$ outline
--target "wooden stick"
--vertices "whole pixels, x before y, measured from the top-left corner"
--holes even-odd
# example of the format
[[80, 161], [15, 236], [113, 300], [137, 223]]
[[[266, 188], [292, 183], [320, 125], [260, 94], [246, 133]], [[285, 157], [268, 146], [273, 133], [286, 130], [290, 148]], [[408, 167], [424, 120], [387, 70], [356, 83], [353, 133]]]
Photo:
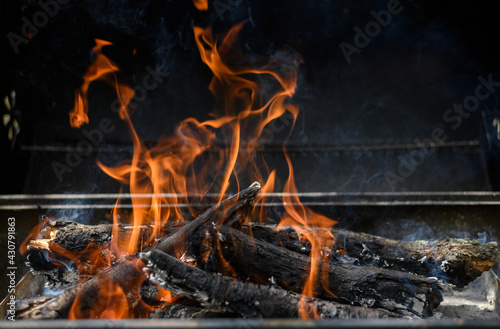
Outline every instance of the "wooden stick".
[[[183, 248], [186, 240], [189, 237], [199, 228], [208, 224], [221, 225], [225, 222], [234, 222], [236, 217], [241, 217], [244, 219], [251, 209], [261, 187], [260, 183], [254, 181], [250, 186], [234, 196], [224, 200], [219, 204], [215, 205], [199, 216], [195, 220], [188, 223], [181, 228], [177, 232], [162, 240], [155, 248], [172, 255], [176, 252], [176, 249]], [[242, 220], [240, 218], [235, 221]]]
[[[112, 234], [113, 224], [85, 225], [71, 221], [63, 220], [56, 220], [48, 223], [48, 227], [41, 231], [43, 238], [30, 241], [28, 244], [28, 251], [26, 255], [27, 262], [34, 272], [38, 274], [44, 274], [47, 278], [49, 283], [57, 287], [60, 284], [65, 285], [72, 283], [78, 280], [78, 274], [75, 269], [75, 264], [78, 265], [87, 261], [87, 255], [95, 254], [95, 251], [107, 249], [110, 245]], [[118, 234], [122, 241], [128, 241], [134, 229], [133, 226], [118, 224]], [[141, 239], [139, 243], [142, 244], [151, 236], [152, 228], [144, 226], [134, 228], [140, 230]], [[91, 275], [100, 270], [98, 264], [93, 263], [93, 266], [86, 275]]]
[[[331, 264], [327, 267], [327, 284], [328, 290], [318, 285], [314, 296], [323, 299], [333, 300], [337, 298], [342, 302], [364, 306], [382, 308], [405, 315], [415, 315], [423, 317], [432, 315], [432, 311], [442, 300], [442, 296], [438, 288], [436, 279], [423, 277], [402, 272], [368, 266], [357, 266], [345, 264]], [[228, 263], [239, 276], [260, 283], [268, 283], [272, 281], [284, 288], [300, 293], [303, 289], [310, 270], [310, 264], [307, 256], [257, 240], [253, 241], [250, 236], [222, 225], [218, 230], [208, 228], [210, 236], [219, 241], [211, 242], [210, 256], [198, 257], [198, 266], [204, 266], [209, 271], [219, 272], [224, 270]], [[203, 246], [195, 244], [201, 239], [193, 238], [192, 252], [204, 253]], [[219, 252], [223, 255], [224, 261], [220, 261]]]
[[[347, 256], [354, 259], [358, 264], [394, 269], [431, 277], [436, 277], [446, 282], [454, 284], [459, 288], [463, 287], [489, 269], [498, 262], [498, 242], [480, 243], [476, 240], [447, 238], [430, 241], [419, 240], [415, 241], [400, 241], [377, 236], [338, 229], [331, 230], [335, 238], [335, 243], [333, 255], [337, 255], [337, 259], [341, 257], [340, 251]], [[276, 225], [265, 225], [254, 223], [244, 225], [244, 231], [251, 232], [255, 238], [305, 254], [310, 254], [310, 245], [305, 239], [301, 239], [293, 228], [287, 227], [276, 231]]]
[[[191, 298], [199, 302], [208, 309], [224, 312], [235, 312], [246, 318], [261, 317], [267, 317], [294, 318], [299, 316], [299, 309], [300, 301], [303, 296], [274, 286], [267, 286], [239, 281], [225, 276], [207, 273], [158, 250], [154, 250], [147, 253], [142, 253], [141, 258], [151, 273], [150, 280], [177, 295]], [[304, 307], [317, 310], [319, 317], [330, 318], [381, 318], [395, 316], [389, 312], [341, 304], [309, 297], [304, 297]]]

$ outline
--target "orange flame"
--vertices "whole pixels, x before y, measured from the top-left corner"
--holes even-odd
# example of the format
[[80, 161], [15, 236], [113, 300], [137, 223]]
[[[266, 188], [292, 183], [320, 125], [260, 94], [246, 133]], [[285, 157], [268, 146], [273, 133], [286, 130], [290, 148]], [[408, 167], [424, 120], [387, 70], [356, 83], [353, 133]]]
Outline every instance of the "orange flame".
[[[299, 109], [288, 102], [295, 92], [300, 58], [290, 53], [277, 56], [272, 60], [257, 58], [248, 59], [238, 51], [237, 34], [246, 26], [243, 22], [233, 27], [223, 38], [216, 38], [210, 28], [194, 27], [194, 35], [201, 59], [213, 72], [213, 78], [209, 86], [217, 101], [212, 115], [213, 119], [201, 122], [194, 118], [188, 118], [180, 122], [173, 135], [160, 141], [155, 147], [147, 148], [141, 141], [133, 126], [127, 107], [134, 95], [132, 88], [118, 82], [116, 75], [118, 67], [101, 53], [101, 48], [111, 42], [96, 40], [94, 51], [98, 56], [85, 75], [83, 84], [75, 96], [75, 107], [70, 115], [71, 126], [78, 127], [88, 122], [87, 90], [92, 81], [99, 79], [114, 85], [121, 107], [120, 116], [126, 123], [130, 132], [134, 149], [132, 158], [115, 167], [109, 167], [98, 161], [100, 168], [110, 176], [130, 188], [132, 211], [129, 215], [120, 212], [119, 199], [113, 213], [113, 224], [124, 223], [133, 225], [134, 229], [130, 238], [126, 241], [119, 236], [118, 225], [113, 228], [110, 253], [99, 252], [93, 255], [95, 264], [111, 266], [116, 258], [134, 254], [144, 246], [151, 245], [160, 235], [161, 227], [169, 220], [183, 220], [183, 214], [178, 205], [185, 204], [193, 214], [197, 208], [189, 202], [199, 204], [209, 192], [217, 192], [216, 202], [222, 200], [233, 183], [239, 188], [239, 180], [243, 175], [252, 180], [264, 182], [262, 192], [271, 193], [275, 190], [276, 171], [270, 171], [258, 150], [269, 124], [287, 112], [294, 116], [290, 132], [294, 128]], [[321, 284], [327, 290], [329, 255], [323, 254], [323, 249], [333, 244], [334, 236], [316, 228], [331, 228], [336, 222], [305, 207], [299, 199], [291, 160], [284, 144], [284, 154], [289, 170], [289, 176], [283, 190], [283, 202], [286, 212], [278, 227], [291, 226], [302, 236], [309, 241], [312, 246], [303, 296], [313, 296]], [[84, 314], [72, 307], [71, 318], [93, 317], [112, 318], [126, 318], [134, 315], [134, 311], [127, 302], [126, 289], [130, 288], [135, 291], [138, 287], [124, 287], [111, 277], [103, 286], [99, 293], [100, 299], [105, 301]], [[318, 313], [301, 299], [299, 314], [302, 318], [318, 317]], [[147, 240], [139, 244], [141, 225], [155, 227]], [[168, 292], [161, 290], [158, 297], [168, 303], [174, 300]], [[194, 0], [197, 9], [208, 8], [208, 1]], [[261, 206], [258, 220], [265, 221], [265, 213]], [[144, 205], [144, 194], [150, 195], [147, 205]], [[76, 304], [85, 298], [78, 294]], [[177, 250], [177, 257], [182, 258], [182, 250]], [[222, 261], [231, 270], [229, 264], [219, 255]], [[218, 142], [222, 137], [229, 145]], [[69, 257], [82, 257], [65, 253]], [[257, 201], [265, 201], [261, 195]], [[270, 83], [258, 83], [263, 80]]]
[[197, 10], [202, 11], [207, 11], [208, 9], [208, 0], [193, 0], [193, 2]]
[[[318, 318], [318, 314], [317, 309], [307, 304], [305, 296], [314, 296], [315, 292], [318, 288], [318, 283], [321, 283], [322, 287], [332, 295], [328, 288], [328, 278], [330, 259], [330, 255], [324, 252], [325, 247], [332, 247], [334, 242], [334, 237], [330, 230], [338, 222], [315, 212], [304, 206], [300, 201], [294, 177], [294, 172], [291, 160], [286, 150], [286, 141], [283, 147], [283, 149], [289, 170], [289, 175], [284, 188], [283, 201], [286, 213], [281, 220], [276, 230], [286, 226], [291, 226], [297, 231], [298, 235], [308, 240], [311, 246], [311, 252], [309, 256], [309, 274], [304, 286], [301, 300], [299, 304], [299, 314], [301, 318]], [[291, 106], [290, 111], [294, 116], [293, 127], [295, 124], [296, 118], [298, 114], [298, 108]], [[327, 230], [317, 230], [314, 228], [322, 228]]]
[[69, 115], [71, 127], [78, 128], [84, 124], [89, 123], [88, 112], [88, 103], [87, 94], [90, 83], [96, 80], [102, 80], [111, 85], [116, 85], [119, 90], [119, 95], [126, 94], [130, 95], [130, 92], [126, 92], [123, 85], [119, 85], [116, 81], [116, 76], [113, 74], [119, 71], [119, 69], [115, 63], [107, 58], [102, 52], [102, 47], [112, 45], [112, 43], [108, 41], [97, 39], [95, 39], [96, 45], [92, 50], [96, 57], [93, 63], [88, 68], [83, 78], [83, 83], [79, 89], [75, 91], [75, 103], [73, 108]]
[[[94, 318], [99, 319], [121, 319], [133, 317], [134, 313], [133, 305], [128, 299], [134, 296], [138, 296], [140, 287], [147, 278], [143, 275], [135, 280], [130, 280], [125, 287], [123, 278], [116, 278], [111, 272], [103, 271], [98, 274], [101, 285], [95, 296], [87, 296], [79, 291], [69, 312], [68, 317], [70, 319]], [[123, 260], [122, 263], [127, 263], [139, 273], [141, 273], [143, 265], [139, 260]]]
[[24, 255], [28, 249], [27, 247], [29, 242], [39, 237], [41, 230], [49, 220], [48, 218], [43, 219], [43, 216], [42, 218], [43, 220], [33, 228], [25, 239], [24, 239], [19, 248], [21, 255]]

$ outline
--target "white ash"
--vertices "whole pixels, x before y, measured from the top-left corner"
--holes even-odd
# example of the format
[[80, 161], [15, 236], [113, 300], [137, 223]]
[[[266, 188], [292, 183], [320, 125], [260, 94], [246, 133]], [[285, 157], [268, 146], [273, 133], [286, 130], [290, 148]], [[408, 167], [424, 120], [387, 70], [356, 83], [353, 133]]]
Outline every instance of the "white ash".
[[443, 296], [444, 300], [436, 310], [434, 317], [437, 318], [441, 314], [443, 318], [459, 318], [469, 320], [500, 320], [500, 281], [493, 271], [489, 270], [460, 290], [454, 289], [443, 289]]
[[446, 273], [447, 272], [449, 271], [449, 264], [448, 266], [449, 262], [446, 260], [444, 260], [439, 266], [442, 271]]

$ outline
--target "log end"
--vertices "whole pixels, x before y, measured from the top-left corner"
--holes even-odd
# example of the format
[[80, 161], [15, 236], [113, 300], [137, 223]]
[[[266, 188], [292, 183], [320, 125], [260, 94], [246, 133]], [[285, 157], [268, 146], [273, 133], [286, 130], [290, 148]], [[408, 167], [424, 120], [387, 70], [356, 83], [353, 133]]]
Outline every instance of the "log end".
[[498, 262], [498, 242], [481, 243], [477, 240], [463, 239], [446, 239], [440, 240], [437, 244], [438, 250], [438, 260], [440, 263], [439, 267], [442, 272], [451, 278], [461, 288], [478, 277], [484, 272], [487, 271]]

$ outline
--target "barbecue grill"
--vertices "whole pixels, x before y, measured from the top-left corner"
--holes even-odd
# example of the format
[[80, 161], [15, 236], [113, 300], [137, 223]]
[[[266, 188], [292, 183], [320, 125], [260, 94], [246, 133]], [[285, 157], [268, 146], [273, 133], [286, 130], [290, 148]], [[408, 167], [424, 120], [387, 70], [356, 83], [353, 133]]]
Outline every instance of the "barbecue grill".
[[[44, 216], [88, 224], [113, 223], [113, 208], [130, 215], [134, 209], [148, 208], [152, 196], [174, 201], [160, 206], [175, 209], [184, 215], [202, 212], [219, 201], [222, 171], [208, 170], [203, 178], [213, 183], [204, 198], [167, 191], [137, 194], [99, 169], [97, 162], [112, 167], [136, 155], [126, 122], [118, 115], [116, 90], [123, 94], [125, 84], [134, 88], [136, 95], [128, 109], [135, 129], [145, 147], [157, 153], [180, 154], [185, 144], [157, 144], [173, 133], [180, 122], [191, 116], [202, 122], [224, 110], [208, 89], [213, 73], [201, 60], [192, 26], [212, 27], [213, 34], [219, 37], [243, 21], [236, 49], [258, 63], [259, 58], [288, 60], [287, 66], [272, 68], [281, 74], [298, 63], [297, 89], [293, 97], [284, 101], [300, 108], [296, 119], [289, 110], [266, 126], [255, 145], [252, 136], [243, 136], [238, 156], [262, 155], [260, 166], [276, 170], [275, 192], [263, 191], [252, 217], [256, 222], [263, 213], [268, 222], [277, 224], [287, 211], [287, 200], [299, 198], [302, 206], [337, 221], [340, 228], [400, 240], [432, 240], [445, 237], [477, 239], [481, 242], [500, 241], [500, 182], [500, 115], [496, 82], [500, 75], [496, 52], [491, 45], [495, 19], [489, 6], [456, 2], [429, 4], [400, 1], [401, 9], [376, 33], [368, 29], [378, 14], [390, 7], [387, 1], [368, 2], [324, 1], [313, 4], [303, 1], [208, 1], [208, 11], [199, 11], [199, 1], [144, 2], [136, 5], [116, 0], [103, 4], [98, 1], [58, 3], [58, 12], [44, 24], [34, 25], [41, 9], [33, 2], [6, 5], [2, 20], [9, 31], [27, 40], [13, 46], [12, 33], [8, 39], [7, 82], [2, 84], [2, 150], [7, 156], [0, 206], [1, 219], [15, 217], [17, 247]], [[359, 328], [390, 327], [463, 328], [496, 327], [500, 318], [500, 272], [498, 264], [460, 291], [443, 286], [444, 300], [429, 319], [409, 320], [370, 319], [366, 320], [212, 319], [195, 320], [151, 319], [129, 320], [65, 320], [0, 322], [0, 327], [68, 327], [192, 328], [247, 328], [316, 327]], [[89, 122], [78, 129], [70, 128], [68, 116], [88, 68], [95, 62], [100, 53], [119, 67], [115, 89], [100, 81], [91, 82], [88, 92]], [[23, 257], [16, 253], [16, 299], [43, 293], [46, 280], [30, 273]], [[231, 150], [232, 140], [226, 132], [218, 132], [193, 168], [200, 169], [221, 150]], [[225, 197], [233, 195], [253, 181], [248, 167], [235, 165]], [[5, 314], [9, 300], [7, 279], [0, 281], [0, 314]], [[284, 191], [290, 170], [283, 150], [293, 164], [297, 194]], [[260, 76], [255, 80], [264, 90], [263, 99], [279, 88]], [[477, 109], [470, 110], [472, 97], [479, 88], [489, 95], [480, 97]], [[28, 38], [21, 34], [27, 21], [35, 27]], [[7, 250], [7, 233], [1, 233], [2, 250]], [[358, 49], [346, 56], [346, 43]], [[111, 44], [98, 49], [99, 40], [109, 40]], [[154, 88], [144, 87], [144, 81], [157, 82]], [[362, 37], [358, 31], [370, 37], [361, 48]]]

